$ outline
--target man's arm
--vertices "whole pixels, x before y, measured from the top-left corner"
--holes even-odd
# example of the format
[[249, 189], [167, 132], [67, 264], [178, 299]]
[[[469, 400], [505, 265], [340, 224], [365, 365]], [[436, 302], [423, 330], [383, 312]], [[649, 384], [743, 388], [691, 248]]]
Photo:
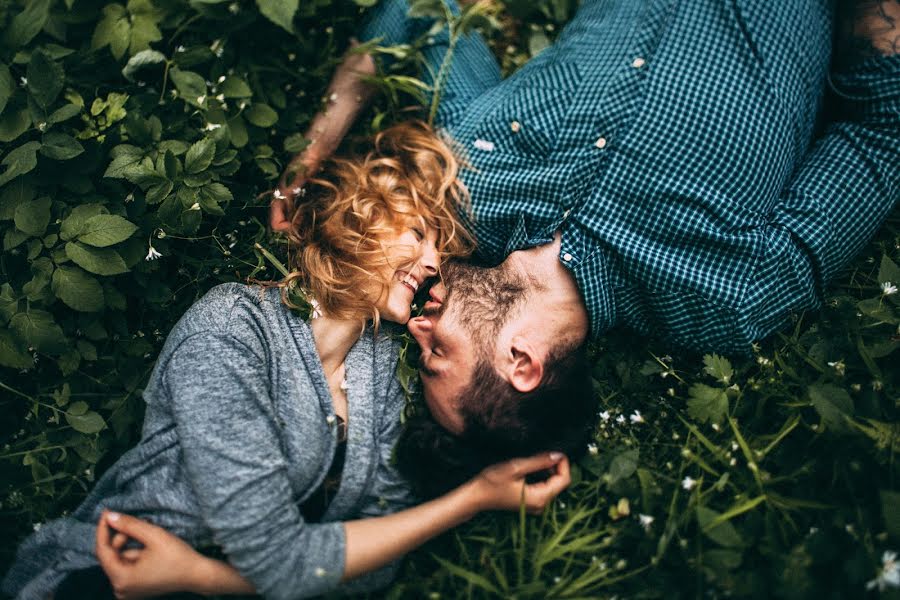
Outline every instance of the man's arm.
[[838, 12], [840, 19], [827, 107], [830, 121], [804, 158], [773, 209], [764, 233], [764, 245], [738, 321], [742, 347], [746, 347], [782, 326], [790, 313], [820, 306], [827, 285], [871, 239], [900, 198], [900, 0], [864, 1], [843, 1]]

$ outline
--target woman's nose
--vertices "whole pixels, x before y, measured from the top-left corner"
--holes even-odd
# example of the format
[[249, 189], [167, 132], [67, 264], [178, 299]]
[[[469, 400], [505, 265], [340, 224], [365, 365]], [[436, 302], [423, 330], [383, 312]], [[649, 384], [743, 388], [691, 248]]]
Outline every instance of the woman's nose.
[[440, 265], [440, 258], [435, 245], [433, 242], [429, 241], [425, 245], [423, 253], [420, 260], [420, 265], [423, 269], [428, 277], [433, 277], [438, 274]]

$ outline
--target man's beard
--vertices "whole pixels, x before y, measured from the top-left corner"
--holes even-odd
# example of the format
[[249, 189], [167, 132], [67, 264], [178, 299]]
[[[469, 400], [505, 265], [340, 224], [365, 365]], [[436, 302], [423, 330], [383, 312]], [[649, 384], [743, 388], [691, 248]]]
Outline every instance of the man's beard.
[[493, 345], [497, 335], [509, 318], [514, 313], [524, 300], [528, 291], [527, 281], [502, 265], [490, 268], [479, 267], [460, 262], [450, 262], [443, 270], [444, 283], [448, 291], [441, 308], [443, 314], [451, 313], [471, 336], [476, 345], [476, 349], [483, 352]]

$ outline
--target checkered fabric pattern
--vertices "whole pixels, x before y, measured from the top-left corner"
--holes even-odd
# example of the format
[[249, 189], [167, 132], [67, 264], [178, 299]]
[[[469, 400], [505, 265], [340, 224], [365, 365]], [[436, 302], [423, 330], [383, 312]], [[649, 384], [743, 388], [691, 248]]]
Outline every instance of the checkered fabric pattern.
[[[496, 264], [513, 251], [548, 243], [556, 230], [562, 233], [561, 261], [573, 272], [585, 301], [595, 337], [619, 323], [694, 350], [740, 353], [786, 322], [792, 312], [818, 306], [827, 282], [870, 238], [900, 197], [900, 56], [869, 59], [841, 72], [830, 71], [832, 18], [828, 0], [718, 0], [586, 0], [555, 43], [505, 81], [484, 41], [475, 34], [458, 42], [437, 121], [458, 143], [471, 167], [462, 176], [471, 193], [481, 259]], [[385, 44], [409, 42], [432, 24], [408, 17], [406, 0], [387, 0], [373, 11], [361, 38], [382, 38]], [[427, 73], [436, 73], [448, 46], [444, 31], [426, 48]]]

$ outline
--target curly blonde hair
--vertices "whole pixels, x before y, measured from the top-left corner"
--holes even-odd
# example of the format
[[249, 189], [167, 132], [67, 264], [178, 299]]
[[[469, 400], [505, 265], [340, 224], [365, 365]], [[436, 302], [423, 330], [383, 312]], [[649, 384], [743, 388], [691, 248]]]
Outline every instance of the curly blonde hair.
[[[392, 126], [376, 135], [373, 148], [361, 157], [332, 159], [326, 163], [321, 173], [307, 181], [305, 196], [296, 200], [288, 233], [293, 249], [290, 258], [291, 273], [283, 282], [283, 300], [290, 306], [287, 290], [295, 284], [315, 299], [321, 312], [338, 319], [372, 319], [378, 324], [377, 298], [386, 292], [390, 284], [381, 273], [399, 266], [391, 263], [385, 245], [412, 218], [437, 232], [437, 249], [441, 260], [470, 255], [475, 242], [460, 220], [469, 210], [468, 192], [458, 177], [460, 165], [449, 146], [424, 122], [412, 121]], [[381, 284], [381, 291], [375, 295], [359, 293], [372, 287], [374, 281]], [[411, 255], [408, 264], [413, 265], [419, 258]]]

